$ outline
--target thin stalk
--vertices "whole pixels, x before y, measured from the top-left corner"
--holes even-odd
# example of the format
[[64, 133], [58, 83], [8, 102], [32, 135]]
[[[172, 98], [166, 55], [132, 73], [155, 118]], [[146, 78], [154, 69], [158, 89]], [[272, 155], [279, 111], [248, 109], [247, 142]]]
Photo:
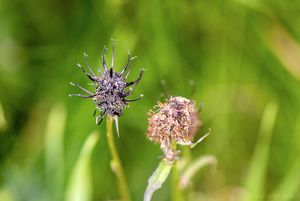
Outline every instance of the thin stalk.
[[180, 177], [179, 173], [178, 168], [176, 163], [175, 162], [172, 172], [172, 184], [171, 182], [172, 193], [171, 200], [174, 201], [183, 201], [185, 200], [182, 192], [180, 188], [179, 187], [179, 175]]
[[[178, 167], [178, 165], [175, 160], [173, 167], [171, 181], [171, 187], [172, 191], [171, 198], [172, 201], [184, 201], [184, 197], [180, 188], [179, 187], [179, 180], [180, 174], [177, 165]], [[176, 142], [172, 142], [172, 149], [175, 150], [176, 150], [176, 146], [177, 148]]]
[[128, 190], [128, 186], [126, 180], [126, 179], [122, 165], [116, 148], [113, 135], [113, 131], [112, 126], [113, 126], [112, 121], [113, 121], [111, 117], [107, 116], [106, 127], [107, 125], [107, 130], [106, 134], [109, 148], [110, 154], [111, 152], [112, 159], [110, 164], [113, 172], [114, 172], [117, 178], [120, 194], [122, 198], [121, 200], [124, 201], [131, 201], [130, 195]]
[[192, 158], [191, 151], [190, 147], [186, 146], [185, 146], [181, 149], [183, 149], [182, 152], [183, 157], [186, 161], [186, 165], [189, 165], [187, 164], [191, 163]]
[[[182, 155], [185, 161], [185, 163], [181, 170], [182, 171], [183, 171], [191, 164], [192, 160], [192, 156], [190, 147], [186, 146], [184, 146], [182, 151]], [[192, 191], [192, 189], [190, 188], [183, 189], [180, 185], [181, 179], [182, 179], [182, 175], [179, 175], [178, 182], [179, 188], [181, 191], [183, 196], [184, 195], [185, 195], [184, 198], [185, 198], [189, 197], [187, 195], [191, 195], [190, 194]]]

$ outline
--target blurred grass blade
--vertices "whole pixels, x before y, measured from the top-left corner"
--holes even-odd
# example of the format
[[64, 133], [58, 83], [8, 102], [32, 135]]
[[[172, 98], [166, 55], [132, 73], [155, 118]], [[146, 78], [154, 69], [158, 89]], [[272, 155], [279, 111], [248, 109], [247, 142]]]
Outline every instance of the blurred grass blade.
[[261, 12], [265, 14], [272, 15], [272, 14], [271, 10], [267, 7], [263, 1], [257, 0], [235, 0], [238, 2], [245, 6], [246, 6], [257, 11]]
[[191, 164], [185, 169], [180, 179], [179, 184], [181, 189], [184, 189], [190, 184], [191, 180], [198, 171], [199, 171], [205, 166], [210, 164], [215, 166], [217, 164], [217, 160], [214, 156], [210, 155], [206, 155], [198, 157], [192, 164]]
[[12, 192], [9, 188], [8, 186], [2, 186], [0, 190], [0, 200], [3, 201], [13, 201], [15, 200]]
[[48, 117], [45, 136], [45, 147], [46, 167], [49, 168], [55, 168], [56, 170], [58, 163], [59, 163], [64, 161], [63, 156], [63, 137], [66, 118], [66, 110], [64, 106], [62, 105], [57, 105], [52, 108]]
[[155, 170], [151, 176], [148, 181], [148, 185], [144, 195], [144, 201], [150, 201], [154, 192], [160, 188], [167, 178], [173, 165], [167, 162], [163, 159], [159, 164], [158, 168]]
[[0, 103], [0, 131], [3, 130], [5, 130], [7, 126], [7, 124], [3, 108], [1, 102]]
[[[288, 170], [283, 180], [275, 190], [273, 194], [272, 201], [288, 201], [293, 199], [299, 191], [300, 183], [299, 171], [300, 169], [300, 160], [297, 158], [295, 158], [294, 162], [291, 167], [289, 171]], [[294, 137], [295, 135], [295, 139], [293, 140], [294, 144], [291, 145], [296, 148], [296, 152], [295, 156], [299, 156], [300, 152], [300, 142], [299, 138], [300, 128], [300, 124], [297, 124], [296, 127]], [[300, 122], [300, 115], [297, 122]]]
[[299, 193], [298, 188], [299, 190], [300, 181], [299, 172], [300, 168], [300, 164], [299, 160], [297, 161], [296, 161], [290, 170], [286, 175], [284, 179], [279, 186], [274, 192], [273, 194], [272, 201], [289, 201], [294, 199], [295, 194]]
[[45, 152], [45, 161], [47, 181], [47, 188], [49, 192], [49, 195], [51, 195], [51, 199], [61, 199], [62, 191], [64, 183], [64, 153], [63, 148], [64, 150], [63, 144], [65, 123], [66, 119], [66, 108], [62, 105], [57, 105], [52, 108], [48, 117], [45, 136], [45, 146], [44, 144]]
[[270, 102], [266, 107], [262, 118], [259, 132], [254, 154], [251, 162], [250, 167], [246, 181], [246, 186], [247, 194], [244, 200], [247, 201], [258, 201], [263, 200], [264, 186], [265, 174], [267, 166], [268, 155], [269, 151], [269, 146], [271, 138], [272, 131], [275, 123], [277, 112], [278, 104]]
[[265, 34], [265, 35], [264, 39], [269, 47], [270, 51], [278, 58], [289, 73], [299, 80], [300, 80], [300, 65], [299, 67], [300, 59], [300, 45], [288, 32], [283, 26], [278, 25], [278, 26], [271, 27]]
[[69, 201], [88, 201], [92, 200], [92, 179], [90, 163], [90, 158], [93, 150], [98, 140], [99, 136], [97, 132], [93, 132], [86, 140], [82, 149], [79, 157], [71, 174], [66, 193], [66, 200]]

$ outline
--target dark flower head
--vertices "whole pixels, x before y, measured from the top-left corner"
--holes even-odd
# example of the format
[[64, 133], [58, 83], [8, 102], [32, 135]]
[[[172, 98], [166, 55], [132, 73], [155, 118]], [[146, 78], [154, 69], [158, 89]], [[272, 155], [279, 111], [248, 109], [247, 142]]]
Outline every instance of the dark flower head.
[[[84, 98], [92, 98], [96, 105], [96, 108], [101, 112], [96, 118], [96, 124], [100, 124], [106, 114], [112, 117], [119, 117], [123, 114], [123, 110], [127, 107], [129, 102], [131, 102], [141, 99], [142, 95], [138, 98], [134, 99], [127, 99], [127, 97], [131, 95], [134, 88], [140, 81], [143, 75], [144, 70], [142, 68], [140, 71], [140, 75], [136, 80], [128, 82], [127, 78], [132, 68], [132, 60], [136, 57], [131, 57], [128, 52], [128, 59], [126, 64], [123, 68], [121, 72], [116, 72], [114, 68], [114, 44], [113, 42], [112, 53], [112, 60], [111, 65], [108, 69], [105, 58], [106, 46], [104, 49], [102, 56], [102, 61], [103, 71], [98, 70], [101, 76], [96, 76], [90, 67], [87, 61], [87, 54], [84, 53], [85, 61], [87, 67], [89, 71], [88, 73], [80, 64], [76, 64], [91, 81], [92, 81], [95, 88], [95, 92], [93, 93], [85, 89], [79, 85], [71, 82], [71, 85], [76, 86], [89, 95], [75, 94], [70, 94], [70, 96], [78, 96]], [[96, 116], [97, 109], [95, 113]]]

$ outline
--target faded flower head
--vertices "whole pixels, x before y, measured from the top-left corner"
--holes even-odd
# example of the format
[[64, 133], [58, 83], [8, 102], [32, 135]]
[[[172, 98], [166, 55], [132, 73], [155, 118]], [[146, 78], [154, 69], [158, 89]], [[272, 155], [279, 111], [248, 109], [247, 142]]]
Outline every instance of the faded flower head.
[[[96, 105], [95, 116], [98, 109], [100, 113], [96, 118], [96, 124], [100, 124], [106, 114], [110, 116], [115, 118], [119, 117], [123, 114], [123, 110], [127, 107], [129, 102], [131, 102], [141, 99], [142, 95], [138, 98], [130, 100], [126, 98], [131, 95], [134, 88], [140, 81], [143, 75], [144, 70], [142, 68], [140, 71], [140, 75], [136, 80], [127, 82], [127, 78], [132, 68], [132, 60], [136, 57], [131, 57], [128, 52], [128, 59], [126, 64], [123, 68], [121, 72], [116, 72], [114, 68], [114, 44], [113, 42], [112, 53], [112, 60], [111, 65], [108, 69], [105, 58], [106, 47], [102, 54], [102, 60], [103, 72], [99, 69], [98, 71], [100, 75], [98, 76], [92, 71], [87, 61], [87, 54], [84, 53], [85, 61], [87, 67], [89, 71], [88, 73], [80, 64], [76, 64], [83, 72], [93, 83], [95, 90], [93, 93], [85, 89], [79, 85], [71, 82], [71, 85], [76, 86], [89, 95], [75, 94], [70, 94], [70, 96], [78, 96], [84, 98], [92, 98], [92, 99]], [[128, 72], [125, 74], [126, 70]]]
[[198, 113], [194, 103], [190, 100], [183, 97], [171, 97], [164, 103], [158, 103], [158, 108], [156, 112], [151, 111], [148, 118], [149, 124], [147, 133], [147, 137], [151, 140], [161, 145], [161, 147], [165, 154], [165, 157], [169, 158], [170, 160], [174, 160], [177, 154], [176, 151], [171, 148], [173, 141], [177, 144], [186, 145], [193, 145], [192, 140], [200, 124]]
[[166, 140], [173, 140], [180, 144], [185, 144], [190, 143], [194, 136], [200, 124], [198, 117], [198, 113], [193, 102], [185, 98], [181, 97], [172, 97], [164, 103], [158, 103], [158, 112], [149, 112], [149, 125], [147, 135], [150, 140], [160, 144]]

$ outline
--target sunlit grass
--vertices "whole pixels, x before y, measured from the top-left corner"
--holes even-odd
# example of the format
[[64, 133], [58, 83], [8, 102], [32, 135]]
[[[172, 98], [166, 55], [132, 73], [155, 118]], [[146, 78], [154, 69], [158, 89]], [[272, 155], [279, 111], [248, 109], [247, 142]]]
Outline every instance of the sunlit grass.
[[[298, 175], [300, 94], [299, 65], [300, 24], [299, 17], [300, 1], [248, 1], [244, 0], [228, 1], [178, 1], [174, 2], [152, 1], [53, 1], [3, 1], [0, 6], [0, 201], [31, 200], [58, 200], [66, 198], [75, 200], [77, 189], [81, 189], [84, 200], [116, 200], [120, 198], [116, 180], [109, 164], [110, 157], [105, 136], [105, 124], [96, 127], [93, 116], [94, 105], [77, 99], [69, 99], [68, 94], [72, 92], [69, 81], [75, 80], [84, 85], [85, 81], [74, 64], [81, 62], [83, 52], [88, 52], [91, 67], [101, 66], [100, 56], [104, 45], [109, 45], [111, 38], [117, 39], [116, 68], [120, 69], [126, 61], [126, 55], [119, 54], [130, 49], [132, 55], [138, 56], [130, 79], [134, 79], [139, 72], [139, 66], [146, 69], [144, 78], [134, 95], [145, 94], [141, 102], [133, 103], [119, 120], [120, 136], [115, 143], [124, 167], [132, 200], [142, 200], [148, 177], [159, 163], [160, 149], [146, 140], [147, 113], [157, 101], [165, 99], [160, 81], [165, 80], [167, 90], [171, 94], [191, 97], [203, 105], [200, 115], [203, 124], [196, 136], [201, 136], [211, 127], [213, 132], [205, 143], [193, 149], [189, 155], [192, 161], [205, 154], [213, 154], [219, 162], [214, 172], [205, 167], [199, 174], [193, 174], [192, 184], [186, 193], [189, 200], [214, 200], [218, 201], [250, 199], [280, 201], [295, 201], [300, 199], [300, 180]], [[168, 181], [153, 200], [170, 200], [172, 184]], [[99, 140], [90, 146], [88, 155], [83, 159], [82, 151], [94, 130], [98, 132]], [[195, 93], [191, 95], [190, 79], [195, 83]]]

